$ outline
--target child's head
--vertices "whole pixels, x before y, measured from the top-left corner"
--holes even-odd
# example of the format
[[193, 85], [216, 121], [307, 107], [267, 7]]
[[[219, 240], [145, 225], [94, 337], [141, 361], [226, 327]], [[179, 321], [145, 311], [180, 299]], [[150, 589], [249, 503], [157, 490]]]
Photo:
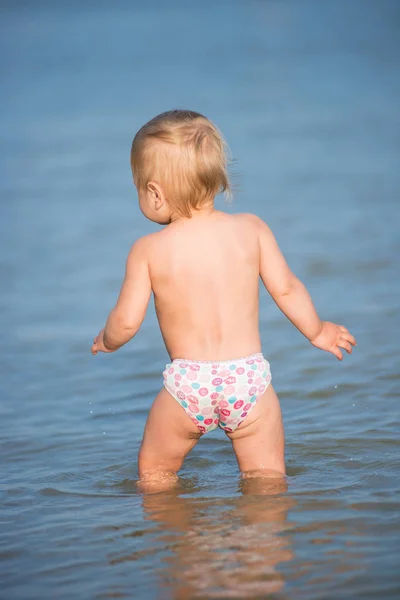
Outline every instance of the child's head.
[[140, 206], [146, 217], [160, 223], [168, 223], [173, 216], [191, 216], [192, 212], [207, 205], [212, 205], [215, 195], [221, 192], [229, 193], [230, 187], [227, 170], [226, 144], [217, 128], [204, 116], [195, 112], [183, 110], [173, 110], [158, 115], [143, 126], [138, 132], [133, 140], [131, 152], [131, 165], [135, 184], [138, 190]]

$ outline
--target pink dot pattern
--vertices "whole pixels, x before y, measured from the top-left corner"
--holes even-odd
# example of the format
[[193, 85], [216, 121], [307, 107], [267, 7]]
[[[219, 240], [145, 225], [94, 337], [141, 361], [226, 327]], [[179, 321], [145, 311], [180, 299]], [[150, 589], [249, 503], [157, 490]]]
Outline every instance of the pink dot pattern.
[[163, 375], [165, 388], [179, 403], [202, 434], [206, 433], [220, 427], [228, 432], [233, 432], [244, 420], [250, 413], [260, 396], [264, 393], [271, 381], [270, 366], [261, 353], [234, 360], [213, 362], [176, 359], [166, 366]]

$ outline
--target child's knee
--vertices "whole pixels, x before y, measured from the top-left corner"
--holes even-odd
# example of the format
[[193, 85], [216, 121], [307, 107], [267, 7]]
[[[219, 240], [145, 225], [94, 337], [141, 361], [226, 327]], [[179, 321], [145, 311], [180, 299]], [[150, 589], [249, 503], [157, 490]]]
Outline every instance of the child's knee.
[[272, 495], [281, 494], [287, 492], [288, 484], [284, 465], [273, 469], [256, 469], [241, 473], [241, 481], [240, 485], [242, 493], [246, 494], [267, 495]]
[[151, 469], [145, 467], [139, 467], [139, 483], [173, 483], [177, 481], [178, 477], [177, 473], [173, 470]]
[[144, 493], [156, 493], [169, 490], [175, 487], [178, 483], [179, 479], [176, 472], [168, 471], [142, 471], [139, 468], [139, 479], [137, 482], [137, 486], [140, 491]]

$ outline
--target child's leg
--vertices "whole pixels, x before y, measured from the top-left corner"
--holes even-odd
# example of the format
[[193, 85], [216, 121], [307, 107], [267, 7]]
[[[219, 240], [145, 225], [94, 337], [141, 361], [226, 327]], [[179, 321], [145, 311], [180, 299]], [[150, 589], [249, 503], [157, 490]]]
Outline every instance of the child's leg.
[[140, 486], [163, 489], [177, 483], [177, 473], [181, 467], [184, 459], [188, 452], [194, 447], [201, 435], [199, 430], [175, 399], [162, 387], [150, 409], [139, 454], [138, 466], [139, 470]]
[[226, 433], [232, 442], [240, 470], [244, 477], [252, 477], [272, 475], [285, 475], [284, 450], [284, 432], [281, 412], [278, 397], [270, 384], [248, 416], [240, 426], [232, 433]]

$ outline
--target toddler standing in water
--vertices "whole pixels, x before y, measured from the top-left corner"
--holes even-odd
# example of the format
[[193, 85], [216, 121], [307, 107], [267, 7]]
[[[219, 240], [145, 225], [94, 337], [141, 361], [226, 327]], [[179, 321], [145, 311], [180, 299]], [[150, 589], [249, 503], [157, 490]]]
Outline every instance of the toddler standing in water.
[[152, 291], [158, 320], [171, 362], [164, 371], [164, 384], [150, 410], [139, 455], [139, 474], [141, 482], [174, 481], [185, 457], [201, 436], [220, 426], [231, 440], [241, 472], [246, 477], [285, 473], [284, 454], [284, 433], [279, 402], [271, 383], [270, 365], [262, 355], [259, 328], [259, 277], [282, 312], [315, 347], [330, 352], [342, 361], [341, 348], [351, 353], [356, 341], [345, 327], [320, 320], [305, 287], [290, 270], [268, 226], [253, 214], [230, 215], [214, 209], [214, 197], [221, 192], [229, 192], [225, 144], [217, 128], [205, 117], [192, 111], [174, 110], [155, 117], [141, 128], [134, 138], [131, 154], [131, 166], [142, 212], [149, 219], [165, 226], [162, 230], [137, 240], [132, 247], [127, 260], [125, 277], [117, 303], [92, 346], [92, 353], [115, 351], [134, 337], [143, 322]]

